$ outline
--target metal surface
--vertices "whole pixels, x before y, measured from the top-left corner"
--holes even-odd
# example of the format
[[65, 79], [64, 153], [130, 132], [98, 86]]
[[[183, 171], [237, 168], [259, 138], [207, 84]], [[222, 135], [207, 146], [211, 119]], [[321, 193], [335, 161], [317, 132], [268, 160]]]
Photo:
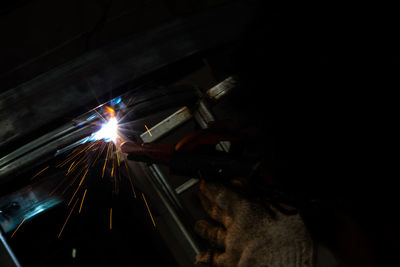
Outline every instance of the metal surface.
[[62, 137], [69, 133], [73, 132], [82, 127], [86, 129], [89, 123], [93, 122], [96, 119], [100, 119], [97, 117], [90, 117], [94, 114], [89, 114], [85, 116], [82, 116], [76, 120], [83, 121], [80, 127], [77, 126], [77, 123], [71, 121], [71, 122], [50, 132], [31, 142], [23, 146], [4, 157], [0, 159], [0, 167], [5, 165], [23, 156], [44, 145], [45, 145], [54, 140]]
[[140, 135], [141, 139], [145, 142], [152, 142], [160, 138], [172, 130], [181, 125], [190, 119], [191, 119], [192, 116], [188, 108], [185, 106], [177, 111], [173, 114], [159, 123], [149, 129], [150, 130], [145, 132]]
[[[78, 130], [70, 133], [69, 133], [64, 136], [55, 139], [51, 138], [49, 142], [38, 147], [37, 148], [35, 143], [34, 145], [28, 144], [28, 146], [33, 149], [22, 156], [16, 160], [12, 161], [7, 161], [7, 156], [1, 159], [6, 163], [0, 165], [0, 184], [7, 182], [12, 178], [12, 174], [19, 172], [23, 170], [28, 166], [33, 168], [36, 164], [40, 164], [44, 160], [43, 157], [50, 156], [57, 151], [57, 150], [64, 145], [67, 145], [83, 137], [91, 134], [92, 130], [89, 129], [89, 126], [86, 126]], [[26, 149], [26, 145], [25, 147], [22, 149]]]
[[149, 165], [149, 169], [154, 177], [156, 182], [163, 191], [170, 202], [175, 208], [179, 213], [183, 213], [184, 209], [182, 205], [175, 192], [169, 184], [167, 179], [163, 172], [161, 170], [158, 165], [154, 164]]
[[171, 22], [144, 33], [94, 51], [41, 75], [30, 81], [0, 94], [0, 140], [1, 154], [6, 153], [5, 146], [14, 148], [23, 137], [25, 142], [29, 135], [40, 135], [52, 128], [58, 127], [57, 122], [61, 123], [60, 118], [76, 117], [84, 109], [95, 107], [99, 101], [106, 101], [113, 92], [120, 92], [130, 89], [128, 85], [150, 73], [200, 52], [238, 40], [243, 29], [247, 22], [246, 18], [249, 10], [249, 4], [245, 1], [234, 1], [234, 2], [177, 20]]
[[193, 186], [197, 184], [199, 181], [199, 179], [193, 178], [190, 179], [175, 189], [176, 194], [180, 194], [189, 189]]
[[34, 217], [58, 205], [63, 201], [63, 197], [58, 195], [57, 193], [52, 195], [49, 194], [63, 176], [63, 174], [57, 173], [52, 175], [47, 179], [41, 180], [35, 183], [6, 196], [0, 197], [0, 227], [7, 233], [13, 231], [24, 219], [27, 222]]
[[7, 243], [5, 238], [2, 233], [1, 228], [0, 231], [0, 266], [3, 267], [21, 267], [20, 263], [19, 262], [16, 257]]
[[220, 83], [208, 90], [206, 93], [208, 97], [216, 101], [217, 101], [222, 97], [228, 94], [237, 84], [237, 82], [235, 78], [231, 76], [230, 76]]

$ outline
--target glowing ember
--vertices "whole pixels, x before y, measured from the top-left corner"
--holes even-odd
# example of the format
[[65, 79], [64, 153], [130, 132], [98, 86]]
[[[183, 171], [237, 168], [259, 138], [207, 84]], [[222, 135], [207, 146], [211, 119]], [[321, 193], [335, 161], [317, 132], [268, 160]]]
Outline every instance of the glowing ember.
[[118, 134], [118, 123], [116, 118], [112, 117], [106, 122], [102, 125], [100, 130], [93, 134], [91, 138], [92, 141], [103, 139], [107, 142], [113, 141], [112, 142], [116, 143]]

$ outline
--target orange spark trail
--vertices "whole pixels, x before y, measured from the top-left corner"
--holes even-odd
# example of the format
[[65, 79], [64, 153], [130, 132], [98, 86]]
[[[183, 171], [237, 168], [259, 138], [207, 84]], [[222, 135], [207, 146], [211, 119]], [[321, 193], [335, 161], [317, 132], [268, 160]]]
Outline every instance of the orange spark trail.
[[93, 142], [89, 147], [89, 143], [87, 146], [82, 152], [86, 152], [87, 151], [95, 145], [96, 145], [96, 142]]
[[72, 167], [76, 161], [73, 161], [70, 166], [67, 172], [67, 176], [71, 170]]
[[79, 212], [80, 214], [81, 212], [83, 203], [87, 192], [87, 189], [85, 189], [83, 197], [80, 205]]
[[23, 224], [26, 219], [25, 217], [16, 229], [11, 236], [11, 238], [13, 238], [15, 234], [18, 230], [22, 224]]
[[[64, 195], [67, 190], [72, 186], [83, 171], [86, 167], [88, 170], [88, 165], [86, 164], [76, 175], [70, 183], [66, 186], [61, 194]], [[59, 185], [60, 187], [63, 182], [62, 180], [62, 183], [59, 184], [56, 189], [52, 190], [55, 191], [51, 193], [54, 193], [57, 189], [58, 191]]]
[[94, 110], [105, 122], [106, 120], [100, 113], [95, 110]]
[[66, 160], [62, 163], [56, 166], [57, 167], [62, 167], [77, 156], [81, 153], [84, 152], [85, 146], [83, 147], [79, 147], [77, 148], [78, 150], [71, 152], [71, 153]]
[[33, 176], [31, 179], [32, 180], [43, 172], [49, 168], [49, 166], [46, 167]]
[[109, 151], [111, 144], [112, 143], [109, 143], [106, 154], [106, 157], [105, 162], [103, 168], [102, 175], [102, 179], [104, 177], [104, 173], [107, 162]]
[[97, 161], [98, 159], [102, 154], [106, 146], [106, 143], [104, 142], [98, 145], [102, 147], [102, 148], [96, 157], [91, 166], [93, 167]]
[[112, 162], [112, 166], [111, 175], [109, 176], [113, 177], [114, 173], [115, 161], [113, 157]]
[[118, 167], [120, 167], [120, 159], [118, 151], [116, 151], [117, 157]]
[[110, 208], [110, 230], [112, 230], [112, 208]]
[[71, 215], [79, 199], [80, 198], [77, 198], [67, 218], [59, 234], [58, 233], [58, 237], [59, 239], [61, 235]]
[[[86, 159], [87, 159], [88, 154], [87, 153], [76, 163], [75, 164], [70, 171], [71, 172], [72, 172], [76, 169], [77, 165], [78, 167], [80, 163]], [[66, 173], [69, 174], [69, 172]]]
[[146, 199], [143, 193], [142, 192], [142, 196], [146, 205], [147, 208], [150, 216], [153, 223], [154, 227], [156, 227], [156, 225], [151, 212]]
[[152, 136], [151, 132], [150, 131], [147, 126], [146, 124], [145, 127], [150, 136]]
[[71, 199], [68, 204], [68, 206], [70, 205], [73, 199], [80, 188], [80, 187], [82, 184], [87, 174], [88, 170], [89, 169], [87, 169], [80, 182], [77, 189], [76, 190], [73, 195]]
[[75, 182], [79, 176], [83, 171], [84, 170], [87, 168], [88, 169], [87, 163], [78, 173], [70, 183], [69, 186], [72, 186]]

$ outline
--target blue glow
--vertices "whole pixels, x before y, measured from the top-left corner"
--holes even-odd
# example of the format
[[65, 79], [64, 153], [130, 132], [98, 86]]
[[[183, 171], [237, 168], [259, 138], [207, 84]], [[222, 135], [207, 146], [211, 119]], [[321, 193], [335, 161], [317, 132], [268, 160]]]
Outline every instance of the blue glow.
[[56, 197], [52, 197], [52, 198], [41, 201], [37, 201], [36, 199], [29, 199], [38, 206], [36, 206], [32, 208], [25, 209], [23, 214], [18, 215], [14, 217], [15, 216], [8, 217], [0, 216], [0, 225], [6, 233], [10, 232], [18, 227], [18, 226], [25, 217], [26, 221], [27, 221], [41, 213], [46, 211], [57, 205], [63, 201], [60, 198]]
[[122, 99], [120, 98], [122, 97], [118, 97], [110, 101], [111, 105], [116, 105], [120, 103]]
[[27, 212], [25, 216], [28, 219], [33, 217], [53, 207], [61, 202], [61, 200], [57, 198], [54, 198], [47, 200], [39, 204], [33, 209]]
[[91, 120], [96, 117], [96, 114], [95, 114], [93, 115], [92, 115], [86, 119], [87, 121]]

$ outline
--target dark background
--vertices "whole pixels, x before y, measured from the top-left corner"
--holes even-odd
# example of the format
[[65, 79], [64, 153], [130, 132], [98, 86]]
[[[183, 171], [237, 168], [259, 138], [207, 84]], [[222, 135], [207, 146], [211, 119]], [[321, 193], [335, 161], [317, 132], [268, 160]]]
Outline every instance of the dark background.
[[[330, 216], [338, 209], [351, 217], [372, 243], [376, 265], [388, 265], [396, 251], [398, 234], [396, 217], [397, 189], [394, 185], [398, 175], [389, 171], [394, 162], [387, 150], [394, 150], [389, 138], [394, 132], [396, 108], [394, 94], [398, 86], [396, 69], [399, 59], [397, 36], [398, 32], [397, 16], [391, 12], [391, 7], [337, 5], [289, 4], [278, 6], [260, 1], [258, 12], [251, 19], [250, 26], [233, 51], [217, 51], [207, 57], [218, 81], [228, 73], [239, 73], [245, 86], [237, 95], [232, 97], [232, 105], [238, 113], [245, 113], [249, 124], [254, 124], [268, 134], [260, 142], [260, 146], [266, 150], [276, 167], [274, 171], [289, 187], [315, 195], [319, 199], [325, 199], [334, 206], [326, 217], [318, 218], [313, 226], [319, 237], [322, 231], [335, 228]], [[2, 1], [0, 15], [1, 43], [0, 48], [0, 79], [1, 91], [7, 90], [86, 52], [128, 35], [143, 31], [153, 26], [171, 19], [214, 6], [227, 1], [162, 0], [140, 1], [90, 1], [62, 1], [32, 0], [28, 1]], [[344, 231], [339, 225], [333, 233]]]

